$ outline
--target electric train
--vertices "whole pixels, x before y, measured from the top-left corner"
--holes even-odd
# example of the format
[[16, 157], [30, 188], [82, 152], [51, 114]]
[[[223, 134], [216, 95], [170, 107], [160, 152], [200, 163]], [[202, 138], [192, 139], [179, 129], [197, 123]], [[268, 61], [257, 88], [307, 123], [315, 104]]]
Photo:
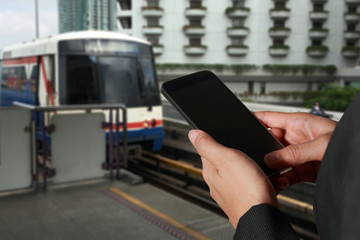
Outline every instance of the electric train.
[[14, 101], [37, 106], [48, 106], [100, 104], [123, 104], [127, 107], [128, 135], [128, 144], [142, 143], [154, 151], [161, 149], [164, 137], [161, 102], [156, 75], [153, 54], [151, 45], [145, 41], [119, 33], [99, 31], [83, 31], [67, 33], [4, 48], [0, 52], [0, 69], [1, 79], [0, 96], [1, 106], [12, 106]]

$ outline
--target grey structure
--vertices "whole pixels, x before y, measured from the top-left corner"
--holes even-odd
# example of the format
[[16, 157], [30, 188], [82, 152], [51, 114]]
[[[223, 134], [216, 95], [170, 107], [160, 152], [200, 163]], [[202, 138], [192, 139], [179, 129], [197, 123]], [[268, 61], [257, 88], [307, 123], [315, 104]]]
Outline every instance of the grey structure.
[[117, 28], [116, 12], [117, 12], [116, 0], [58, 0], [59, 18], [59, 32], [62, 33], [71, 31], [92, 30], [102, 30], [115, 31]]

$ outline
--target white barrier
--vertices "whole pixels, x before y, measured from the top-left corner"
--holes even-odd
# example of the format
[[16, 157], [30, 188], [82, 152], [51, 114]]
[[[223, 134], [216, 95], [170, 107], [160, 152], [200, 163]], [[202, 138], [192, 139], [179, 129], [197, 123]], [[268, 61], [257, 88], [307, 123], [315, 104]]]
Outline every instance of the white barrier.
[[6, 191], [29, 188], [32, 184], [31, 137], [30, 130], [29, 132], [30, 126], [31, 112], [27, 110], [5, 108], [0, 110], [0, 191]]

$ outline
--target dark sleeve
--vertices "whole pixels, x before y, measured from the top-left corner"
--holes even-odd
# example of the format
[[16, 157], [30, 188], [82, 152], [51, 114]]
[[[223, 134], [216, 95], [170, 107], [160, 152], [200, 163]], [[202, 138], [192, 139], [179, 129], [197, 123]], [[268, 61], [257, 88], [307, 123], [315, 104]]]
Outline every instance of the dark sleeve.
[[355, 99], [351, 104], [336, 127], [328, 146], [319, 171], [317, 178], [314, 206], [314, 214], [316, 219], [318, 232], [321, 239], [332, 240], [345, 240], [360, 239], [360, 225], [359, 221], [360, 217], [360, 126], [360, 95]]
[[233, 239], [236, 240], [243, 239], [250, 240], [286, 240], [290, 240], [299, 239], [295, 232], [285, 217], [280, 211], [280, 210], [270, 205], [266, 204], [261, 204], [251, 208], [250, 210], [241, 217], [237, 226], [235, 234]]

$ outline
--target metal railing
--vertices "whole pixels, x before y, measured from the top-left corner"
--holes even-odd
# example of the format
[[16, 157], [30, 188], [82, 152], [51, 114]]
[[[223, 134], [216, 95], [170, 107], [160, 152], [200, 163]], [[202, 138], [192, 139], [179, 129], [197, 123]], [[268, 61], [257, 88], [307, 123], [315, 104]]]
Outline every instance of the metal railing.
[[[47, 168], [47, 159], [49, 155], [49, 147], [46, 140], [47, 134], [54, 130], [56, 126], [50, 125], [46, 126], [45, 114], [50, 112], [57, 113], [63, 111], [85, 111], [86, 113], [90, 113], [94, 110], [100, 110], [109, 111], [109, 117], [108, 121], [103, 122], [102, 127], [109, 130], [108, 149], [108, 162], [104, 162], [102, 167], [110, 171], [110, 179], [114, 179], [114, 171], [116, 171], [116, 177], [119, 178], [120, 174], [120, 169], [122, 166], [127, 167], [128, 140], [127, 131], [127, 111], [126, 106], [119, 104], [105, 104], [83, 105], [67, 105], [48, 107], [30, 105], [18, 102], [14, 102], [14, 106], [25, 108], [36, 114], [31, 118], [32, 146], [32, 159], [35, 166], [33, 164], [33, 170], [35, 167], [35, 179], [36, 189], [39, 189], [39, 174], [42, 173], [43, 177], [43, 189], [47, 190], [47, 181], [48, 177], [54, 176], [56, 172], [53, 170]], [[122, 128], [123, 132], [123, 140], [121, 145], [124, 150], [120, 151], [120, 133], [119, 128]], [[41, 135], [42, 148], [40, 150], [37, 145], [38, 133], [42, 134]], [[42, 167], [37, 160], [37, 155], [42, 155]], [[122, 121], [119, 120], [119, 109], [122, 113]], [[115, 160], [113, 155], [115, 149]], [[115, 121], [113, 117], [115, 111]], [[38, 118], [42, 118], [41, 122]], [[115, 140], [114, 137], [114, 132], [115, 134]], [[122, 156], [120, 155], [122, 151]], [[120, 160], [122, 158], [122, 163]]]

